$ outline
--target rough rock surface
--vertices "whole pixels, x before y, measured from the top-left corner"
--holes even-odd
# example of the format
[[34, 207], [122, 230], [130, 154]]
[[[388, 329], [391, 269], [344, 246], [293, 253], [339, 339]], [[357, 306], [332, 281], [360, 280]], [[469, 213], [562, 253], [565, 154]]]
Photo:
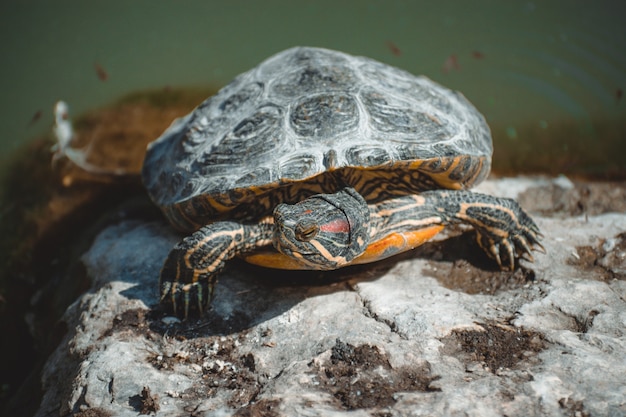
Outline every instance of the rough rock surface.
[[206, 416], [621, 416], [626, 415], [626, 217], [623, 192], [604, 206], [614, 212], [593, 208], [598, 199], [564, 179], [519, 178], [487, 181], [479, 190], [518, 199], [530, 210], [543, 232], [547, 254], [537, 254], [534, 265], [524, 261], [514, 273], [496, 271], [474, 245], [472, 232], [454, 233], [402, 256], [377, 264], [328, 273], [277, 272], [235, 263], [222, 274], [212, 310], [202, 318], [181, 323], [158, 307], [157, 278], [162, 262], [179, 237], [163, 222], [124, 221], [103, 230], [83, 259], [93, 287], [69, 308], [64, 318], [69, 332], [46, 364], [43, 376], [45, 394], [37, 416], [136, 416], [140, 414]]

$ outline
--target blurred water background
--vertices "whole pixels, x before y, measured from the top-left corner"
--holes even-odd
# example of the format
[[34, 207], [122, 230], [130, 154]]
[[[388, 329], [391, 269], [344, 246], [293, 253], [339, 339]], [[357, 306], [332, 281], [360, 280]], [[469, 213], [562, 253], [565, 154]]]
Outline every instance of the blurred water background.
[[50, 130], [53, 104], [61, 98], [70, 104], [73, 115], [108, 103], [130, 91], [185, 86], [220, 86], [273, 53], [295, 45], [320, 46], [368, 56], [430, 78], [464, 93], [484, 114], [492, 128], [496, 147], [496, 166], [505, 170], [550, 167], [564, 173], [579, 171], [597, 176], [626, 172], [624, 138], [626, 114], [626, 24], [626, 2], [616, 0], [501, 1], [497, 0], [451, 1], [345, 1], [331, 0], [197, 1], [111, 0], [98, 2], [23, 0], [0, 4], [0, 92], [0, 154], [4, 158], [31, 138]]

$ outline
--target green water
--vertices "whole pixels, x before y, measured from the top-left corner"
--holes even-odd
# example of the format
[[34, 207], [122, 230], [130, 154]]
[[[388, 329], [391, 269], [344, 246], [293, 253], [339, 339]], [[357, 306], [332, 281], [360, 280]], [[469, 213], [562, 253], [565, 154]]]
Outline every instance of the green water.
[[[58, 1], [22, 0], [0, 4], [0, 92], [0, 155], [6, 155], [27, 140], [51, 129], [53, 104], [61, 98], [69, 103], [73, 114], [106, 104], [129, 91], [170, 86], [221, 85], [273, 53], [294, 45], [320, 46], [366, 55], [413, 72], [426, 75], [451, 88], [460, 90], [483, 112], [494, 131], [495, 146], [516, 146], [538, 132], [545, 135], [544, 142], [566, 130], [582, 149], [604, 140], [610, 141], [599, 157], [623, 151], [626, 98], [621, 97], [626, 87], [626, 2], [605, 0], [513, 1], [488, 0], [428, 1], [286, 1], [198, 1], [112, 0], [104, 1], [64, 0]], [[108, 80], [100, 80], [94, 67], [96, 63], [106, 71]], [[612, 124], [611, 138], [597, 128], [604, 123]], [[459, 66], [444, 65], [454, 55]], [[557, 150], [568, 146], [559, 142]], [[39, 111], [41, 118], [31, 121]]]

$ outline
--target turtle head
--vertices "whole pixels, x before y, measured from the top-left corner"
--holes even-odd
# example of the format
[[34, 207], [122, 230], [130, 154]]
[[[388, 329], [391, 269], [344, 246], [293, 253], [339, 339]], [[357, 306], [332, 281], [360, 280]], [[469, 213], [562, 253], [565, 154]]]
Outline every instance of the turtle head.
[[334, 194], [320, 194], [312, 196], [294, 205], [286, 204], [279, 204], [274, 211], [275, 227], [274, 246], [280, 252], [293, 258], [300, 263], [313, 270], [329, 270], [336, 269], [349, 263], [363, 252], [369, 243], [369, 209], [363, 197], [352, 188], [346, 188]]

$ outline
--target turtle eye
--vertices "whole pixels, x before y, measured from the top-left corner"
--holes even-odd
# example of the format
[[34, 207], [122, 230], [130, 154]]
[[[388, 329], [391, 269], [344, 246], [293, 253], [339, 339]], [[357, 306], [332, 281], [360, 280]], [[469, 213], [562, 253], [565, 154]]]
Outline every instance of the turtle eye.
[[295, 229], [295, 236], [297, 240], [304, 242], [310, 241], [318, 234], [319, 230], [319, 226], [314, 223], [302, 222], [298, 223]]

